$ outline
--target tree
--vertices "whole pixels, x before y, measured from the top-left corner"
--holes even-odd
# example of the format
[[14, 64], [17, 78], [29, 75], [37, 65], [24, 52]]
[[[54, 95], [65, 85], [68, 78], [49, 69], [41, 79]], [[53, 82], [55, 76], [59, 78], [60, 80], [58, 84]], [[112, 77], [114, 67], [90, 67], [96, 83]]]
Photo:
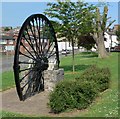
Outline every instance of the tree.
[[95, 42], [92, 36], [88, 35], [86, 36], [80, 36], [78, 42], [78, 47], [81, 46], [87, 49], [87, 50], [91, 50], [93, 46], [94, 47], [95, 46]]
[[118, 42], [120, 43], [120, 26], [119, 24], [118, 29], [116, 32]]
[[4, 31], [8, 31], [12, 29], [13, 28], [6, 27], [5, 26]]
[[100, 58], [104, 58], [108, 56], [108, 53], [105, 48], [104, 41], [104, 32], [108, 30], [111, 25], [115, 22], [115, 20], [109, 23], [107, 27], [107, 22], [109, 18], [107, 18], [108, 12], [108, 5], [107, 7], [105, 4], [104, 9], [102, 16], [100, 13], [100, 9], [98, 7], [96, 8], [95, 19], [93, 19], [93, 29], [94, 29], [93, 33], [90, 34], [93, 36], [93, 37], [96, 43], [98, 51], [98, 55]]
[[91, 5], [86, 4], [88, 3], [84, 3], [80, 1], [74, 2], [69, 1], [71, 0], [57, 0], [57, 3], [48, 3], [49, 8], [47, 10], [46, 8], [45, 14], [52, 18], [56, 18], [59, 19], [60, 25], [61, 23], [60, 27], [59, 24], [57, 29], [58, 35], [58, 37], [65, 37], [67, 41], [71, 42], [72, 46], [72, 57], [73, 69], [73, 73], [75, 69], [74, 66], [74, 44], [77, 40], [79, 35], [80, 36], [83, 33], [85, 33], [91, 29], [89, 27], [87, 30], [87, 28], [89, 24], [88, 19], [92, 19], [91, 18], [90, 10], [91, 11], [95, 8]]

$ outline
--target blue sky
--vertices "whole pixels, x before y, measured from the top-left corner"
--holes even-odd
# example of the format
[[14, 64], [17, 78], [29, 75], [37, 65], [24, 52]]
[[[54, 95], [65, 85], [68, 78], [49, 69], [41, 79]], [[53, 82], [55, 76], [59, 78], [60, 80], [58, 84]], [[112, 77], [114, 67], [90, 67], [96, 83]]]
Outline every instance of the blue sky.
[[[47, 3], [45, 2], [2, 2], [2, 15], [0, 15], [0, 18], [2, 18], [2, 26], [13, 26], [11, 27], [21, 26], [25, 19], [32, 14], [39, 13], [43, 13], [44, 11], [47, 7]], [[112, 17], [111, 20], [115, 20], [114, 19], [116, 20], [115, 24], [119, 23], [118, 22], [118, 2], [110, 2], [109, 5], [109, 10], [108, 14], [109, 12], [108, 16]]]

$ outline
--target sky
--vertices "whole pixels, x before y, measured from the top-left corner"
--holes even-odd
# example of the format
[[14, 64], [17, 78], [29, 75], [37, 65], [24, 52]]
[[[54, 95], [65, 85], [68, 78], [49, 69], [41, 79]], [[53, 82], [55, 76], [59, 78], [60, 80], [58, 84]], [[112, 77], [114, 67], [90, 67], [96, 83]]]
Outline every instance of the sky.
[[[3, 2], [1, 3], [0, 3], [2, 6], [2, 11], [1, 13], [3, 14], [0, 14], [0, 18], [2, 18], [2, 26], [13, 26], [11, 27], [21, 26], [27, 17], [33, 14], [39, 13], [43, 13], [47, 7], [47, 2]], [[108, 16], [113, 17], [109, 20], [113, 21], [111, 20], [115, 20], [117, 21], [113, 24], [118, 24], [118, 2], [110, 2], [109, 5], [109, 9]]]

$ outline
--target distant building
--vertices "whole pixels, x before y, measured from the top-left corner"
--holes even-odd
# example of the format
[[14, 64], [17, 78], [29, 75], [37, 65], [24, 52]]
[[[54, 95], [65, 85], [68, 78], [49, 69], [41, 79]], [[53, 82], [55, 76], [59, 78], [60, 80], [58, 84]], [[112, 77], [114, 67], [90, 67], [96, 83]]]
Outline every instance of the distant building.
[[120, 26], [119, 24], [116, 24], [115, 26], [114, 24], [113, 31], [117, 31]]
[[19, 27], [12, 29], [11, 25], [10, 27], [0, 27], [1, 36], [0, 37], [0, 53], [9, 55], [10, 54], [14, 54], [16, 44], [17, 36], [18, 38], [18, 33], [20, 29], [20, 27]]
[[5, 54], [14, 54], [15, 46], [16, 43], [14, 38], [11, 36], [2, 36], [0, 39], [0, 53]]
[[113, 32], [105, 32], [105, 35], [106, 41], [104, 41], [106, 49], [107, 48], [111, 48], [115, 47], [118, 43], [117, 37], [115, 33], [116, 32], [111, 31]]
[[[6, 28], [11, 29], [6, 31], [5, 30], [6, 27], [0, 27], [0, 31], [1, 35], [0, 40], [0, 53], [7, 54], [14, 54], [16, 43], [18, 36], [18, 32], [19, 34], [20, 27], [17, 27], [12, 29], [12, 27], [8, 27]], [[106, 40], [104, 41], [105, 45], [106, 48], [109, 49], [115, 47], [118, 43], [116, 34], [115, 33], [117, 29], [118, 31], [118, 28], [120, 25], [114, 25], [113, 29], [111, 29], [108, 31], [104, 33], [104, 36]], [[57, 38], [59, 51], [66, 50], [64, 49], [71, 50], [72, 50], [71, 42], [70, 44], [67, 40], [67, 43], [64, 36], [63, 38]], [[30, 51], [32, 51], [32, 50], [28, 43], [23, 39], [22, 41], [25, 47]], [[25, 48], [21, 47], [20, 46], [20, 51], [23, 53], [27, 52]], [[86, 50], [82, 47], [80, 47], [80, 50], [81, 52], [84, 51]], [[78, 49], [77, 45], [76, 43], [74, 49]], [[96, 49], [94, 48], [91, 49], [94, 51], [96, 51]], [[33, 39], [34, 42], [34, 37], [32, 37], [30, 38]], [[34, 43], [33, 45], [35, 45]]]
[[118, 46], [119, 41], [118, 43], [116, 32], [117, 31], [119, 26], [120, 26], [119, 24], [115, 24], [117, 25], [114, 25], [113, 29], [108, 30], [110, 31], [105, 32], [105, 39], [106, 37], [105, 46], [107, 48], [114, 48], [117, 44]]

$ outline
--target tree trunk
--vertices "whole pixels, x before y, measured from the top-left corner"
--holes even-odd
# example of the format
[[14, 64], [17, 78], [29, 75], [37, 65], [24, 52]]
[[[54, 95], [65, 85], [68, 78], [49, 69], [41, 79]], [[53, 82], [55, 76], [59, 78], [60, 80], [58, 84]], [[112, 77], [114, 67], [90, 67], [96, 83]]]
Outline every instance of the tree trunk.
[[74, 61], [74, 40], [72, 38], [72, 60], [73, 70], [73, 74], [75, 70], [75, 68], [74, 64], [75, 66]]
[[98, 57], [100, 58], [104, 58], [108, 57], [108, 52], [106, 50], [104, 42], [104, 37], [102, 32], [100, 33], [98, 33], [98, 37], [94, 37], [95, 42], [96, 41], [98, 53]]

